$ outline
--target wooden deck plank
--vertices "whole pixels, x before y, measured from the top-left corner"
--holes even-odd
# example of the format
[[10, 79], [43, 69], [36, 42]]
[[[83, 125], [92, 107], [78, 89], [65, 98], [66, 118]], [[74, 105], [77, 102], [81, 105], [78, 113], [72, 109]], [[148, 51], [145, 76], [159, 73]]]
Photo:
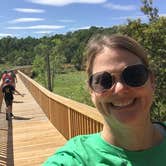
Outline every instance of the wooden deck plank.
[[0, 166], [6, 166], [6, 165], [10, 163], [8, 162], [7, 161], [7, 157], [11, 156], [11, 152], [9, 152], [8, 143], [8, 123], [5, 119], [5, 106], [3, 101], [0, 113]]
[[[38, 166], [40, 165], [61, 146], [65, 144], [66, 140], [56, 129], [50, 122], [32, 96], [19, 78], [18, 77], [18, 82], [15, 88], [20, 92], [26, 94], [23, 98], [19, 95], [15, 95], [13, 107], [13, 112], [15, 116], [11, 123], [7, 124], [6, 120], [3, 121], [6, 123], [6, 127], [3, 127], [4, 131], [0, 126], [0, 134], [1, 132], [0, 138], [3, 143], [0, 147], [0, 165], [5, 166], [5, 165], [14, 166]], [[5, 116], [4, 112], [3, 114], [4, 118]]]

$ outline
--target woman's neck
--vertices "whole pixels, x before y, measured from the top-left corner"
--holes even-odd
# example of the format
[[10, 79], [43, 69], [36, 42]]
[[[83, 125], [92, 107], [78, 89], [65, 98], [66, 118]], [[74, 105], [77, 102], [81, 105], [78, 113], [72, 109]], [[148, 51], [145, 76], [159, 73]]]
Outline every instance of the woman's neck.
[[129, 126], [123, 126], [111, 127], [109, 125], [105, 124], [102, 132], [101, 135], [102, 136], [104, 140], [113, 145], [124, 148], [125, 149], [133, 151], [137, 151], [147, 149], [154, 146], [158, 144], [163, 140], [163, 136], [157, 128], [151, 122], [145, 125]]

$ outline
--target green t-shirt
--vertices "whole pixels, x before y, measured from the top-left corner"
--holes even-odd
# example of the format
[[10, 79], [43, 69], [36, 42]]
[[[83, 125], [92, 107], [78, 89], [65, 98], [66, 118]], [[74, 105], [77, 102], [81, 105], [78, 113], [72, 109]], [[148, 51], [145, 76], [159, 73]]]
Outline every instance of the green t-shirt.
[[129, 151], [112, 145], [108, 143], [101, 138], [100, 133], [95, 133], [97, 134], [83, 135], [77, 136], [69, 140], [66, 144], [66, 145], [61, 148], [42, 165], [45, 166], [98, 166], [148, 166], [146, 165], [153, 166], [166, 166], [166, 138], [158, 145], [143, 151]]

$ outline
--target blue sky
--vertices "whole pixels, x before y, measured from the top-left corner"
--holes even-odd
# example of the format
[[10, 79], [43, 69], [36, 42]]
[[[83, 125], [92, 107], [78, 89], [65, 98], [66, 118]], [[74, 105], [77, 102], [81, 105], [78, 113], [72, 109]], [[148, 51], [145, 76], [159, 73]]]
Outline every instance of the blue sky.
[[[92, 26], [103, 27], [110, 27], [114, 25], [117, 25], [126, 23], [126, 19], [129, 18], [134, 19], [139, 17], [144, 21], [148, 21], [142, 12], [140, 12], [141, 0], [1, 0], [0, 11], [0, 38], [7, 36], [18, 37], [18, 38], [30, 36], [39, 38], [45, 35], [61, 34], [65, 34], [66, 32], [73, 31], [80, 29], [86, 29]], [[166, 16], [166, 0], [153, 0], [154, 4], [159, 10], [159, 15]]]

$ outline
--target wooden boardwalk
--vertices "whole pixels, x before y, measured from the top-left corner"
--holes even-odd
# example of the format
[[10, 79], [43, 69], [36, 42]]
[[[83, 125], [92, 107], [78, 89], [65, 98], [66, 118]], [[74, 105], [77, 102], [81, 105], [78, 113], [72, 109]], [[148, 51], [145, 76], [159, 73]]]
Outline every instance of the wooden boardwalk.
[[18, 77], [18, 82], [15, 88], [20, 92], [25, 94], [24, 98], [18, 95], [15, 95], [13, 107], [13, 111], [15, 118], [11, 122], [5, 121], [5, 106], [3, 102], [2, 108], [0, 114], [0, 166], [38, 166], [42, 164], [48, 157], [54, 153], [56, 149], [65, 144], [66, 140], [56, 129], [50, 122], [32, 96], [19, 78]]

